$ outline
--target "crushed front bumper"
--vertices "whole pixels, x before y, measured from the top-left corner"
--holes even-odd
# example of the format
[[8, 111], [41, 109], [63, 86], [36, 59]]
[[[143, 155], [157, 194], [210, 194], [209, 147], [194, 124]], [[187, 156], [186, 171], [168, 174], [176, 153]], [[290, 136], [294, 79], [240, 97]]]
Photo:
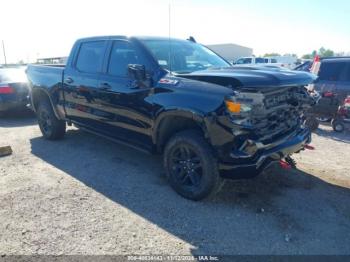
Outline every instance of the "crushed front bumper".
[[231, 151], [230, 158], [232, 161], [223, 163], [219, 163], [219, 168], [222, 176], [226, 178], [237, 179], [254, 177], [260, 173], [271, 164], [299, 151], [304, 149], [305, 145], [311, 143], [311, 132], [307, 129], [301, 129], [290, 134], [279, 140], [269, 144], [264, 144], [260, 142], [249, 140], [238, 150]]

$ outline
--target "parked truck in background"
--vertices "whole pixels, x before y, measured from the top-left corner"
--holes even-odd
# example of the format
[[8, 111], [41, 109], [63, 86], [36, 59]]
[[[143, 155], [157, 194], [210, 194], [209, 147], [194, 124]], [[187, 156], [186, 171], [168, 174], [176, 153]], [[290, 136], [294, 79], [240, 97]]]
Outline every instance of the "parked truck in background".
[[316, 57], [314, 61], [310, 70], [314, 74], [318, 76], [317, 80], [312, 84], [308, 87], [319, 92], [322, 96], [325, 94], [332, 94], [338, 98], [341, 102], [350, 95], [350, 57], [330, 57], [322, 58]]
[[200, 200], [216, 192], [224, 178], [249, 178], [261, 173], [267, 166], [304, 149], [311, 139], [310, 132], [303, 127], [301, 116], [312, 101], [304, 87], [314, 80], [313, 75], [305, 72], [269, 70], [260, 70], [253, 68], [234, 68], [226, 61], [202, 45], [187, 40], [152, 37], [135, 37], [112, 36], [80, 39], [75, 43], [65, 66], [29, 65], [27, 71], [32, 106], [37, 115], [39, 126], [44, 137], [51, 140], [64, 138], [67, 123], [121, 143], [154, 153], [163, 154], [165, 172], [170, 184], [176, 192], [188, 199]]
[[297, 60], [297, 58], [292, 56], [283, 56], [263, 57], [257, 57], [253, 56], [251, 57], [242, 57], [233, 62], [232, 64], [235, 65], [255, 66], [262, 67], [270, 67], [274, 68], [279, 67], [288, 69], [292, 69], [296, 66]]

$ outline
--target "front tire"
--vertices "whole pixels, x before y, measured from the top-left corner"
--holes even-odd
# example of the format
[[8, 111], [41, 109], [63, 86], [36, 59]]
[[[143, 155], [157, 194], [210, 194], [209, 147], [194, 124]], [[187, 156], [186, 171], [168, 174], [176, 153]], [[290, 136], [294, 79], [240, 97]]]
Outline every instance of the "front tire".
[[194, 130], [190, 130], [180, 132], [173, 136], [167, 144], [164, 151], [164, 164], [166, 175], [171, 186], [177, 193], [186, 198], [192, 200], [200, 200], [216, 193], [220, 188], [223, 183], [223, 179], [220, 177], [218, 167], [217, 161], [210, 146], [204, 138], [201, 133]]
[[52, 107], [50, 102], [47, 100], [44, 100], [40, 101], [36, 112], [39, 126], [42, 133], [45, 139], [52, 140], [56, 140], [61, 139], [64, 137], [66, 130], [66, 125], [65, 121], [59, 120], [55, 115]]

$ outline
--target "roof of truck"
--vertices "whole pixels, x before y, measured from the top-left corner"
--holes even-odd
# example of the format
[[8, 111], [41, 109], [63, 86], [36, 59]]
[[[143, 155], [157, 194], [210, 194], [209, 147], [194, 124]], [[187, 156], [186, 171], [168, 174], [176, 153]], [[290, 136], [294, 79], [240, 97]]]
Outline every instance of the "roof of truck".
[[350, 60], [350, 56], [343, 56], [339, 57], [327, 57], [321, 58], [321, 61], [325, 60], [329, 61], [333, 61], [346, 60]]
[[107, 39], [105, 40], [114, 39], [126, 39], [135, 38], [141, 40], [165, 40], [165, 41], [170, 39], [172, 40], [187, 41], [184, 39], [172, 38], [161, 36], [134, 36], [116, 35], [108, 35], [104, 36], [98, 36], [86, 37], [78, 39], [77, 41], [96, 40]]

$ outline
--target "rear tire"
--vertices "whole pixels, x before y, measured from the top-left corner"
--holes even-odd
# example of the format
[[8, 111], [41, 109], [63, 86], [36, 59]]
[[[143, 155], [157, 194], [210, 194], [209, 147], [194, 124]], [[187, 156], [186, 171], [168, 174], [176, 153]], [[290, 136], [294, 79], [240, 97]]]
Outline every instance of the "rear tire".
[[339, 132], [343, 132], [345, 128], [344, 124], [341, 120], [335, 119], [333, 119], [331, 123], [334, 131]]
[[195, 130], [189, 130], [180, 132], [173, 136], [167, 144], [164, 151], [164, 165], [166, 174], [171, 187], [180, 195], [188, 199], [197, 201], [208, 197], [216, 193], [220, 189], [223, 184], [223, 180], [220, 176], [217, 161], [210, 146], [204, 138], [201, 133]]
[[52, 140], [56, 140], [61, 139], [64, 137], [66, 130], [66, 125], [65, 121], [59, 120], [55, 115], [52, 107], [50, 102], [47, 100], [44, 100], [40, 101], [36, 112], [39, 125], [41, 131], [45, 139]]

